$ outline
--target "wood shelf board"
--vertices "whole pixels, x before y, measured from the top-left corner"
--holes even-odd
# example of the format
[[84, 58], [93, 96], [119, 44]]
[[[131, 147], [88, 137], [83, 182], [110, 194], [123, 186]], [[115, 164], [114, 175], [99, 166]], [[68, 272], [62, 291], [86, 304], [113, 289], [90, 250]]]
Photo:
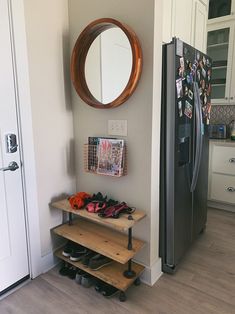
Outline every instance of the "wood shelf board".
[[214, 67], [212, 66], [213, 71], [214, 70], [221, 69], [225, 69], [228, 67], [224, 65], [225, 66], [216, 66]]
[[224, 43], [219, 43], [208, 45], [207, 48], [213, 48], [227, 46], [229, 45], [229, 42], [222, 42]]
[[117, 219], [109, 218], [102, 218], [97, 215], [99, 214], [94, 213], [90, 213], [85, 209], [76, 210], [72, 209], [68, 200], [66, 199], [65, 199], [60, 201], [54, 202], [50, 204], [53, 207], [64, 211], [81, 217], [105, 226], [116, 229], [122, 231], [126, 231], [130, 228], [131, 228], [138, 222], [143, 219], [146, 215], [146, 213], [142, 211], [138, 210], [137, 210], [132, 214], [133, 220], [128, 220], [128, 214], [124, 214], [120, 216], [121, 217]]
[[132, 285], [136, 278], [138, 278], [144, 270], [144, 267], [134, 262], [132, 264], [132, 269], [136, 272], [136, 276], [134, 278], [130, 279], [124, 277], [123, 273], [126, 269], [127, 271], [128, 265], [126, 264], [120, 264], [114, 261], [112, 264], [103, 267], [98, 270], [92, 270], [89, 268], [85, 266], [80, 262], [74, 262], [70, 260], [70, 259], [63, 256], [62, 253], [63, 249], [61, 249], [57, 251], [56, 250], [55, 255], [61, 259], [78, 268], [83, 270], [97, 278], [98, 278], [111, 285], [122, 291], [126, 291], [125, 290]]
[[64, 224], [60, 226], [53, 229], [56, 234], [68, 239], [72, 241], [80, 244], [90, 249], [108, 257], [120, 263], [124, 264], [134, 257], [135, 254], [143, 247], [144, 243], [143, 241], [133, 238], [132, 243], [133, 247], [132, 251], [127, 249], [128, 239], [127, 235], [108, 228], [103, 228], [102, 226], [81, 218], [74, 220], [73, 225]]
[[226, 86], [226, 84], [224, 83], [214, 83], [212, 84], [210, 85], [212, 86], [216, 86], [214, 87], [219, 86]]

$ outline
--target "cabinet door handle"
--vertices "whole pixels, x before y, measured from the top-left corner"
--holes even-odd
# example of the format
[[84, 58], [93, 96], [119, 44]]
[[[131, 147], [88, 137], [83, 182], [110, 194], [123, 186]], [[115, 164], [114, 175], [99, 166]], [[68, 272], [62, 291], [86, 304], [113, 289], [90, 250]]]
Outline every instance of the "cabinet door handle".
[[230, 97], [231, 100], [233, 100], [233, 97]]
[[228, 187], [226, 190], [229, 192], [235, 192], [235, 188], [233, 187]]
[[230, 158], [229, 161], [231, 163], [235, 163], [235, 158]]
[[228, 97], [225, 97], [225, 100], [228, 100]]

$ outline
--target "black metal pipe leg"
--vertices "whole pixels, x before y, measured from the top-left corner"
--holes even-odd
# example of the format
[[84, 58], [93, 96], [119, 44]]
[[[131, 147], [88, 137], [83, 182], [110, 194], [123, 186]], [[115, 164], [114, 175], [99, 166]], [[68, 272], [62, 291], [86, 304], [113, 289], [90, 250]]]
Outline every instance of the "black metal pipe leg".
[[[128, 262], [128, 269], [125, 271], [124, 271], [123, 275], [127, 278], [133, 278], [137, 275], [136, 274], [132, 269], [132, 263], [131, 258]], [[128, 250], [132, 250], [132, 228], [129, 228], [128, 231]]]
[[73, 221], [72, 217], [72, 213], [69, 213], [69, 225], [72, 225], [72, 219]]
[[132, 269], [132, 262], [130, 259], [128, 262], [128, 270], [124, 271], [124, 273], [123, 273], [126, 278], [133, 278], [137, 275], [136, 274]]
[[129, 228], [128, 231], [128, 250], [132, 250], [132, 228]]

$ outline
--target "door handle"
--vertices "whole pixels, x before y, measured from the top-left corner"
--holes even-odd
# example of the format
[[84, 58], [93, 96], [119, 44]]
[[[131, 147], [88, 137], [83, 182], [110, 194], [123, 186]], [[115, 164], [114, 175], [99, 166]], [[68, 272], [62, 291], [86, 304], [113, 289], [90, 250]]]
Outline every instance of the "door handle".
[[9, 163], [8, 167], [6, 167], [0, 168], [0, 171], [14, 171], [18, 169], [19, 167], [19, 165], [14, 161], [13, 161]]
[[228, 187], [226, 190], [229, 192], [235, 192], [235, 188], [231, 187]]
[[195, 190], [198, 177], [199, 173], [200, 166], [202, 154], [203, 138], [203, 127], [202, 112], [200, 100], [200, 96], [198, 84], [195, 81], [193, 86], [194, 90], [194, 101], [195, 105], [196, 125], [196, 144], [195, 161], [192, 180], [190, 190], [192, 192]]
[[235, 158], [230, 158], [229, 161], [231, 163], [235, 163]]

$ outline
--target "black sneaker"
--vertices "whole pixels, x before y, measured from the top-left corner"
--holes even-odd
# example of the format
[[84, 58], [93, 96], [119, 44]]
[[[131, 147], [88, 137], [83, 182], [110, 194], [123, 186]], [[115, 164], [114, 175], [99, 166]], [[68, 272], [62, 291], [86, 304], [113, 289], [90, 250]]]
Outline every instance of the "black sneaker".
[[102, 293], [102, 295], [108, 298], [113, 296], [119, 292], [120, 291], [116, 288], [112, 286], [107, 284], [108, 285], [105, 285], [101, 293]]
[[103, 281], [99, 279], [98, 281], [97, 279], [97, 282], [95, 286], [95, 290], [99, 293], [102, 293], [103, 289], [104, 291], [105, 286], [109, 285]]
[[65, 246], [63, 251], [62, 254], [62, 255], [66, 257], [70, 257], [71, 254], [73, 250], [73, 247], [77, 245], [77, 244], [69, 240]]
[[77, 248], [77, 247], [81, 247], [82, 246], [74, 242], [69, 240], [65, 246], [63, 251], [62, 254], [62, 255], [66, 257], [70, 257], [71, 253], [72, 255], [73, 250]]
[[63, 266], [60, 268], [59, 273], [60, 275], [64, 276], [68, 276], [69, 270], [69, 266], [71, 266], [67, 263], [63, 263]]
[[70, 260], [76, 262], [76, 261], [80, 261], [85, 254], [87, 253], [87, 249], [84, 247], [80, 245], [77, 246], [77, 247], [73, 249], [72, 253], [70, 255]]
[[88, 266], [89, 264], [90, 259], [96, 255], [97, 253], [93, 251], [89, 250], [88, 250], [86, 254], [83, 256], [81, 261], [84, 266]]
[[108, 265], [113, 262], [111, 259], [100, 254], [98, 254], [96, 255], [89, 260], [89, 262], [88, 266], [93, 270], [97, 270], [107, 265]]
[[68, 272], [68, 277], [71, 279], [75, 279], [77, 271], [77, 268], [73, 266], [70, 266]]

